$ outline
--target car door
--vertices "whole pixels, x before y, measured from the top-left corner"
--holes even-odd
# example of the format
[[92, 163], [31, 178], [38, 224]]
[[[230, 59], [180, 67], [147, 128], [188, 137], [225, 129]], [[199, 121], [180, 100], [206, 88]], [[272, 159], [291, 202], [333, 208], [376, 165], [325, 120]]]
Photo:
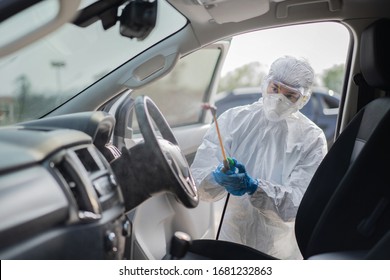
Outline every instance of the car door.
[[[229, 41], [223, 41], [200, 49], [181, 58], [177, 63], [173, 71], [164, 77], [142, 88], [125, 92], [117, 101], [106, 108], [111, 113], [117, 116], [124, 107], [133, 105], [133, 100], [139, 96], [144, 95], [150, 97], [159, 108], [171, 127], [183, 153], [190, 166], [205, 133], [209, 127], [212, 120], [212, 115], [202, 109], [202, 104], [211, 100], [216, 91], [216, 84], [218, 80], [220, 69], [229, 47]], [[213, 203], [201, 201], [197, 207], [193, 209], [186, 208], [175, 200], [169, 193], [163, 193], [149, 199], [131, 211], [128, 215], [132, 223], [133, 233], [129, 248], [129, 259], [162, 259], [167, 252], [172, 235], [177, 231], [183, 231], [189, 234], [193, 239], [208, 238], [216, 238], [217, 230], [221, 217], [224, 201]], [[114, 134], [117, 142], [123, 140], [121, 144], [115, 145], [128, 147], [142, 140], [135, 115], [127, 110], [127, 124], [120, 124], [122, 131]]]
[[[314, 164], [315, 160], [311, 159], [307, 166], [313, 165], [310, 172], [296, 176], [300, 164], [307, 160], [302, 156], [306, 147], [310, 146], [311, 137], [295, 137], [295, 133], [293, 126], [285, 125], [290, 136], [281, 141], [279, 134], [263, 133], [271, 128], [267, 123], [262, 123], [262, 127], [257, 127], [259, 115], [254, 114], [256, 106], [232, 110], [230, 116], [235, 116], [239, 120], [229, 125], [223, 122], [219, 123], [221, 131], [225, 131], [232, 127], [235, 134], [231, 133], [226, 153], [235, 158], [244, 164], [248, 175], [261, 181], [257, 186], [258, 196], [242, 195], [243, 196], [230, 195], [221, 224], [219, 239], [242, 244], [270, 254], [278, 258], [295, 258], [300, 256], [283, 256], [282, 253], [289, 249], [294, 250], [295, 242], [286, 232], [293, 232], [293, 218], [283, 230], [283, 226], [274, 226], [282, 220], [280, 215], [287, 204], [280, 201], [286, 201], [289, 194], [293, 194], [295, 210], [299, 207], [300, 200], [303, 194], [299, 191], [305, 189], [321, 159]], [[274, 72], [268, 71], [275, 59], [286, 56], [300, 57], [309, 62], [314, 72], [313, 87], [313, 95], [301, 111], [321, 128], [333, 128], [318, 121], [322, 112], [321, 101], [315, 92], [315, 87], [330, 87], [330, 83], [326, 83], [330, 77], [326, 75], [336, 65], [346, 61], [349, 35], [343, 26], [331, 23], [313, 23], [309, 24], [277, 28], [270, 30], [261, 30], [238, 35], [232, 38], [232, 42], [223, 71], [225, 75], [221, 77], [221, 93], [232, 91], [259, 86], [265, 77], [273, 77], [277, 81], [289, 73], [287, 67], [278, 69], [280, 76]], [[332, 50], [328, 45], [334, 35], [341, 37], [337, 52]], [[216, 189], [211, 187], [206, 191], [209, 199], [218, 199], [222, 194], [213, 191]], [[290, 82], [301, 79], [297, 71], [291, 71]], [[295, 161], [297, 168], [291, 171], [284, 167]], [[335, 80], [343, 80], [345, 72], [338, 72], [339, 77], [330, 76]], [[295, 152], [291, 153], [285, 147], [294, 145]], [[290, 184], [289, 179], [295, 176], [299, 179], [295, 182]], [[325, 148], [320, 153], [318, 147], [315, 154], [323, 156]], [[304, 125], [308, 123], [302, 116], [300, 123]], [[285, 155], [277, 156], [279, 151], [286, 151]], [[275, 201], [268, 205], [268, 198]], [[287, 237], [278, 239], [283, 233]], [[275, 209], [267, 208], [270, 204]], [[266, 199], [261, 195], [267, 193]], [[206, 153], [211, 153], [211, 147]], [[229, 119], [227, 114], [224, 120]], [[254, 113], [253, 117], [248, 112]], [[263, 183], [268, 180], [269, 184]]]

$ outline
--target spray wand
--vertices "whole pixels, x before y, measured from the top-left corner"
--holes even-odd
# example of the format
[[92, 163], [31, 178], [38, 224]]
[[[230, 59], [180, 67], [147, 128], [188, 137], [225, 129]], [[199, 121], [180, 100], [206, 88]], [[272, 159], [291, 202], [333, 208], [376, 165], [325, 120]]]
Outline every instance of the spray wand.
[[222, 154], [223, 158], [223, 161], [224, 169], [222, 169], [223, 172], [227, 172], [225, 171], [230, 170], [230, 165], [228, 164], [234, 164], [231, 159], [227, 157], [225, 151], [223, 143], [221, 134], [219, 128], [217, 119], [216, 114], [216, 112], [217, 108], [213, 105], [208, 104], [210, 103], [205, 103], [201, 105], [204, 110], [210, 110], [211, 113], [213, 117], [216, 128], [217, 133]]

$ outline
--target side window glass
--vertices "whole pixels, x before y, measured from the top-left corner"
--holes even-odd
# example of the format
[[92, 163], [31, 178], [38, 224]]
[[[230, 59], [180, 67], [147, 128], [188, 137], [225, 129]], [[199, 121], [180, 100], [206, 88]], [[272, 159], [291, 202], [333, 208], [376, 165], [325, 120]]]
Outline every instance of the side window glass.
[[329, 146], [333, 142], [335, 131], [338, 111], [345, 73], [345, 67], [350, 37], [347, 29], [342, 24], [330, 23], [318, 23], [299, 25], [252, 32], [233, 37], [222, 71], [217, 95], [215, 99], [219, 114], [232, 107], [248, 104], [253, 102], [251, 95], [259, 91], [261, 83], [273, 61], [282, 56], [288, 55], [306, 59], [315, 70], [315, 79], [312, 89], [312, 97], [300, 111], [324, 130]]
[[335, 97], [325, 96], [323, 100], [323, 104], [324, 108], [332, 109], [340, 107], [339, 106], [339, 98]]
[[[288, 205], [299, 204], [303, 196], [302, 190], [306, 188], [323, 156], [324, 147], [320, 144], [309, 148], [314, 156], [306, 157], [300, 148], [302, 143], [311, 145], [317, 137], [309, 134], [302, 137], [288, 137], [297, 132], [289, 130], [289, 126], [279, 126], [286, 131], [286, 139], [280, 138], [279, 134], [268, 133], [278, 125], [258, 121], [256, 111], [262, 106], [253, 106], [240, 110], [240, 114], [227, 115], [226, 119], [222, 119], [225, 130], [232, 123], [228, 153], [244, 164], [246, 169], [244, 184], [238, 177], [215, 176], [231, 195], [226, 199], [218, 234], [216, 238], [246, 245], [281, 259], [301, 259], [298, 247], [291, 237], [294, 233], [292, 223], [296, 214]], [[313, 68], [315, 77], [311, 97], [301, 111], [305, 115], [322, 129], [330, 147], [333, 142], [340, 98], [338, 93], [342, 91], [350, 37], [348, 30], [342, 25], [335, 23], [313, 23], [253, 32], [232, 37], [231, 45], [222, 70], [218, 93], [214, 100], [219, 114], [232, 107], [253, 103], [252, 95], [269, 88], [262, 86], [262, 82], [269, 71], [271, 65], [276, 59], [287, 56], [305, 59]], [[220, 189], [209, 187], [203, 189], [209, 196], [215, 198]], [[312, 124], [305, 118], [295, 118], [302, 127], [313, 128]], [[202, 161], [206, 161], [213, 148], [201, 150]], [[281, 68], [273, 70], [283, 77], [289, 71], [297, 70]], [[291, 215], [286, 223], [283, 214]], [[287, 140], [293, 149], [286, 148]], [[231, 116], [240, 116], [240, 118], [227, 119]], [[274, 82], [282, 82], [275, 78]]]
[[322, 99], [323, 113], [328, 116], [337, 115], [339, 110], [340, 99], [341, 99], [339, 95], [332, 92], [331, 91], [330, 95], [324, 95], [324, 98]]
[[[217, 48], [207, 48], [196, 51], [182, 58], [175, 67], [174, 70], [164, 77], [145, 87], [133, 91], [132, 96], [135, 97], [141, 95], [149, 96], [156, 104], [166, 118], [171, 127], [182, 126], [199, 122], [202, 115], [202, 109], [201, 105], [206, 97], [212, 78], [220, 56], [221, 50]], [[137, 122], [133, 120], [133, 127], [136, 131]]]

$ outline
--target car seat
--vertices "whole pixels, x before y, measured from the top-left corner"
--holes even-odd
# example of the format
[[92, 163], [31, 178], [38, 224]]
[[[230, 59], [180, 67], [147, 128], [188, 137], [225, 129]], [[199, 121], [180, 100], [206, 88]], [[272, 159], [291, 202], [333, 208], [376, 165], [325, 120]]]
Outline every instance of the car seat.
[[[374, 100], [361, 109], [339, 136], [320, 165], [313, 177], [302, 200], [296, 217], [295, 230], [297, 242], [304, 259], [390, 259], [390, 175], [388, 170], [390, 155], [390, 98], [384, 97]], [[388, 33], [390, 29], [390, 19], [383, 19], [373, 23], [363, 33], [361, 39], [360, 60], [362, 74], [368, 85], [383, 92], [390, 90], [390, 49]], [[190, 246], [188, 258], [195, 258], [199, 255], [203, 258], [220, 259], [274, 259], [274, 258], [246, 246], [224, 241], [206, 240], [194, 240]]]
[[[390, 178], [387, 174], [388, 161], [390, 157], [389, 139], [390, 117], [390, 100], [387, 96], [371, 102], [358, 112], [348, 126], [340, 135], [335, 144], [324, 159], [314, 176], [305, 194], [298, 211], [295, 228], [296, 236], [301, 252], [305, 258], [327, 252], [356, 251], [367, 251], [367, 258], [379, 258], [379, 247], [370, 252], [381, 239], [385, 240], [390, 228]], [[387, 34], [390, 27], [390, 19], [382, 19], [370, 25], [363, 33], [361, 38], [360, 65], [363, 76], [369, 86], [384, 92], [390, 90], [390, 56], [388, 51], [390, 46]], [[388, 257], [390, 257], [390, 251], [387, 250]]]

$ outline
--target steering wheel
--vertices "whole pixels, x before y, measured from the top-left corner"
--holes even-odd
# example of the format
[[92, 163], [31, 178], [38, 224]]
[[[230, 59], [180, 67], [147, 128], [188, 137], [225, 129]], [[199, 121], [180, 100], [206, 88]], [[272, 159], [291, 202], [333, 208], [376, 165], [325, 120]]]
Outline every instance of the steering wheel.
[[[197, 206], [199, 202], [197, 190], [187, 161], [180, 148], [171, 128], [158, 108], [152, 100], [146, 96], [138, 96], [135, 100], [135, 112], [138, 122], [139, 128], [144, 139], [144, 141], [141, 145], [137, 145], [134, 150], [130, 149], [130, 155], [135, 154], [139, 155], [138, 150], [142, 149], [142, 158], [136, 157], [144, 163], [142, 173], [144, 178], [150, 193], [154, 193], [163, 191], [167, 191], [174, 194], [179, 201], [185, 206], [189, 208], [193, 208]], [[154, 128], [154, 124], [161, 135], [161, 137]]]

